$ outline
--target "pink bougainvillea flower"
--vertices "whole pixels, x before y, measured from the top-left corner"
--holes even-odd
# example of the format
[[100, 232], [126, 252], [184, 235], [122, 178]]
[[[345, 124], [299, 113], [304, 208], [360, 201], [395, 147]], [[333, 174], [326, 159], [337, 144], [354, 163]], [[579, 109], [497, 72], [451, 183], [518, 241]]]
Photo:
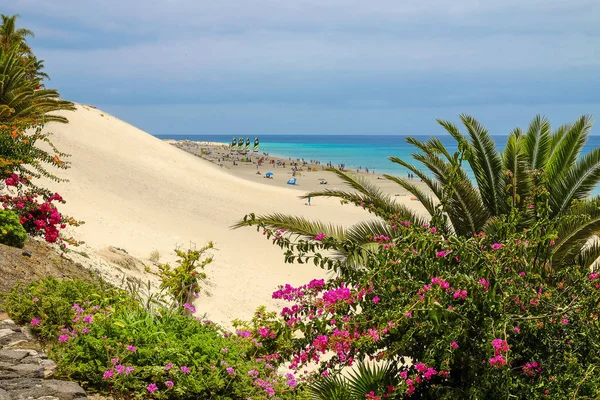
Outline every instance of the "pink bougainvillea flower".
[[459, 346], [457, 342], [455, 341], [453, 341], [450, 346], [455, 349], [459, 348]]
[[157, 391], [158, 390], [158, 386], [154, 383], [150, 383], [146, 388], [146, 389], [149, 393], [153, 393]]
[[568, 324], [569, 322], [570, 321], [566, 318], [563, 318], [561, 321], [562, 324]]
[[317, 234], [314, 238], [314, 240], [320, 241], [324, 239], [325, 238], [325, 234], [324, 233], [321, 233]]
[[513, 328], [514, 332], [518, 333], [520, 332], [520, 328], [516, 326], [514, 327]]
[[502, 244], [500, 243], [495, 243], [491, 245], [491, 247], [493, 250], [497, 250], [502, 248]]
[[372, 301], [375, 305], [376, 304], [380, 301], [380, 298], [376, 296], [374, 297], [373, 297]]

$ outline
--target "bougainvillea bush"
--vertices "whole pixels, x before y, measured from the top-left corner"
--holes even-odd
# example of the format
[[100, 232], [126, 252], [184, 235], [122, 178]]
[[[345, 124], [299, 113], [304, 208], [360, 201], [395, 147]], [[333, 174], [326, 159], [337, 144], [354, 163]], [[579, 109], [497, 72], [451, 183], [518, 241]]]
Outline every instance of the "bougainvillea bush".
[[[60, 195], [33, 183], [32, 179], [43, 177], [56, 181], [63, 181], [46, 169], [47, 164], [54, 168], [65, 169], [69, 167], [69, 163], [63, 160], [67, 155], [58, 151], [50, 142], [49, 133], [43, 133], [41, 126], [14, 123], [14, 125], [0, 125], [0, 176], [6, 189], [0, 197], [0, 202], [5, 210], [13, 211], [18, 215], [21, 223], [29, 235], [41, 237], [49, 243], [58, 243], [62, 249], [66, 248], [66, 243], [75, 245], [79, 243], [72, 238], [63, 236], [60, 232], [68, 226], [77, 226], [82, 223], [59, 212], [56, 203], [66, 203]], [[44, 143], [51, 151], [42, 150], [38, 145]]]
[[321, 380], [332, 380], [339, 370], [363, 360], [375, 360], [398, 368], [392, 384], [372, 382], [363, 398], [472, 399], [598, 398], [600, 391], [600, 273], [575, 265], [553, 265], [547, 256], [557, 237], [554, 229], [556, 222], [541, 217], [529, 230], [519, 230], [516, 214], [496, 222], [494, 232], [489, 235], [482, 233], [471, 238], [443, 237], [434, 226], [418, 226], [393, 218], [389, 222], [391, 229], [399, 231], [393, 240], [384, 235], [374, 235], [371, 240], [378, 245], [362, 268], [351, 268], [338, 260], [332, 260], [323, 255], [328, 250], [351, 252], [352, 243], [343, 243], [325, 235], [318, 235], [311, 240], [298, 240], [281, 232], [262, 227], [275, 243], [285, 249], [287, 261], [313, 262], [326, 268], [336, 269], [338, 277], [327, 280], [314, 280], [300, 287], [282, 285], [272, 296], [290, 303], [281, 312], [283, 321], [279, 334], [289, 336], [289, 332], [303, 332], [293, 336], [291, 350], [287, 353], [293, 370], [302, 371], [309, 363], [318, 363]]
[[261, 342], [244, 331], [229, 333], [210, 321], [186, 315], [183, 308], [158, 307], [153, 309], [146, 308], [130, 294], [103, 284], [75, 281], [61, 281], [50, 278], [14, 290], [2, 305], [18, 323], [27, 323], [45, 344], [51, 358], [57, 361], [61, 376], [79, 381], [89, 389], [127, 398], [188, 399], [305, 399], [306, 395], [293, 375], [278, 375], [276, 371], [282, 360], [278, 354], [271, 354], [263, 349]]

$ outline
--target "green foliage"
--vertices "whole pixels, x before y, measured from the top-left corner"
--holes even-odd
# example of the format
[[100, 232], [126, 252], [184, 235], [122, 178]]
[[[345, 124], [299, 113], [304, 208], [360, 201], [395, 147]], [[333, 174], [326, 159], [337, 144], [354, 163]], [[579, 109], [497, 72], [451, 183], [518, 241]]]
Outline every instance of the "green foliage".
[[17, 215], [11, 211], [5, 210], [0, 210], [0, 243], [14, 247], [23, 248], [27, 239], [27, 233], [21, 224]]
[[[435, 228], [404, 224], [400, 217], [389, 221], [400, 232], [393, 238], [372, 237], [381, 249], [368, 260], [367, 267], [321, 283], [316, 282], [297, 288], [283, 286], [273, 296], [292, 301], [293, 309], [285, 308], [278, 335], [300, 331], [291, 337], [286, 355], [296, 369], [303, 369], [308, 360], [321, 359], [319, 372], [328, 373], [335, 378], [314, 378], [313, 392], [318, 394], [316, 398], [384, 398], [454, 399], [463, 398], [493, 399], [516, 398], [594, 399], [600, 396], [600, 375], [595, 373], [600, 366], [600, 275], [575, 263], [563, 262], [559, 269], [549, 263], [558, 230], [570, 216], [551, 217], [545, 203], [534, 204], [538, 219], [525, 231], [520, 228], [523, 214], [516, 210], [495, 220], [493, 235], [482, 233], [470, 238], [440, 235]], [[384, 374], [394, 382], [390, 386], [366, 387], [355, 397], [352, 380], [335, 377], [337, 372], [356, 361], [376, 359], [397, 367], [400, 373]], [[312, 259], [325, 268], [333, 268], [325, 254], [331, 249], [353, 245], [326, 237], [319, 240], [295, 241], [284, 238], [275, 242], [286, 251], [286, 261], [304, 263]], [[356, 379], [369, 382], [373, 373], [359, 369]], [[588, 246], [589, 253], [598, 254], [597, 246]], [[334, 352], [334, 357], [321, 358], [325, 352]], [[272, 235], [271, 228], [263, 227]]]
[[176, 248], [175, 252], [179, 258], [177, 265], [174, 269], [168, 264], [160, 264], [158, 267], [160, 271], [159, 276], [161, 280], [160, 288], [172, 296], [175, 301], [178, 305], [188, 304], [192, 304], [195, 297], [200, 294], [201, 284], [207, 277], [203, 271], [205, 266], [209, 264], [213, 261], [212, 257], [205, 257], [206, 252], [214, 247], [213, 242], [209, 242], [207, 245], [198, 250], [191, 250], [183, 251]]
[[102, 281], [90, 282], [75, 280], [61, 280], [52, 277], [34, 282], [24, 287], [20, 286], [13, 288], [12, 292], [4, 298], [2, 307], [17, 323], [29, 323], [34, 318], [40, 319], [40, 324], [31, 328], [42, 340], [48, 340], [55, 337], [60, 328], [72, 329], [74, 325], [73, 320], [73, 304], [92, 304], [105, 307], [129, 301], [129, 296], [124, 292], [106, 284]]
[[348, 373], [348, 376], [334, 375], [329, 375], [317, 380], [309, 387], [309, 391], [313, 398], [317, 400], [363, 400], [371, 394], [375, 399], [376, 393], [388, 393], [390, 387], [394, 387], [395, 381], [395, 377], [398, 373], [398, 369], [393, 363], [387, 363], [383, 365], [374, 365], [364, 362], [360, 362], [356, 368]]
[[[209, 321], [203, 321], [181, 314], [179, 308], [159, 308], [153, 311], [141, 306], [132, 296], [119, 290], [77, 281], [59, 281], [52, 278], [13, 291], [5, 303], [7, 311], [19, 323], [31, 322], [36, 325], [33, 329], [45, 343], [50, 355], [58, 364], [60, 376], [76, 380], [85, 384], [89, 389], [134, 398], [150, 398], [149, 391], [156, 387], [152, 397], [158, 399], [272, 399], [266, 388], [272, 389], [280, 399], [306, 399], [301, 388], [294, 389], [289, 381], [277, 375], [275, 370], [279, 364], [276, 358], [266, 361], [258, 357], [262, 350], [252, 339], [230, 334]], [[262, 387], [255, 380], [268, 383]]]

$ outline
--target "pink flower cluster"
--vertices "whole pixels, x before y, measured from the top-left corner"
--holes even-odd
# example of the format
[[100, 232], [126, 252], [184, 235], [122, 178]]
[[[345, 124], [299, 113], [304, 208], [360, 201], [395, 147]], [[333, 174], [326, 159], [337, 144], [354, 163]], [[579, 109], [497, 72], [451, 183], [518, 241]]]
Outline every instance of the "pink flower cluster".
[[525, 364], [522, 368], [524, 374], [531, 377], [542, 372], [542, 369], [537, 362], [533, 361]]
[[[594, 272], [589, 275], [589, 278], [591, 281], [598, 280], [600, 281], [599, 276], [600, 278], [600, 272]], [[599, 282], [595, 284], [595, 288], [598, 289], [600, 289], [600, 282]]]
[[327, 236], [323, 233], [321, 233], [317, 234], [314, 238], [314, 240], [321, 241]]
[[458, 291], [454, 292], [453, 297], [456, 299], [460, 299], [464, 300], [467, 298], [468, 292], [465, 290], [456, 290]]

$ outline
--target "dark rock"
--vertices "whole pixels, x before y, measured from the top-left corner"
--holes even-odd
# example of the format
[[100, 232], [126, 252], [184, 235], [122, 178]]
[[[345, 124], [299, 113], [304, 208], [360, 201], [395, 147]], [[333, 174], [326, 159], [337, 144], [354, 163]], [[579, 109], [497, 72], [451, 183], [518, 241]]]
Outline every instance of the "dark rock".
[[18, 362], [30, 354], [26, 351], [20, 351], [7, 349], [4, 349], [0, 350], [0, 361], [11, 362]]
[[52, 394], [60, 399], [71, 400], [82, 397], [86, 397], [86, 393], [77, 383], [68, 381], [52, 380], [46, 380], [42, 382], [42, 387], [46, 390], [46, 394]]
[[8, 368], [9, 372], [10, 371], [16, 372], [21, 377], [40, 378], [44, 378], [44, 369], [40, 365], [30, 364], [20, 364]]
[[9, 380], [17, 378], [24, 377], [18, 373], [19, 372], [4, 370], [0, 370], [0, 381], [5, 380]]
[[42, 379], [22, 378], [15, 378], [17, 379], [0, 380], [0, 388], [9, 391], [20, 390], [32, 388], [36, 386], [41, 386]]
[[22, 253], [23, 256], [32, 257], [32, 255], [33, 255], [31, 250], [24, 250]]

